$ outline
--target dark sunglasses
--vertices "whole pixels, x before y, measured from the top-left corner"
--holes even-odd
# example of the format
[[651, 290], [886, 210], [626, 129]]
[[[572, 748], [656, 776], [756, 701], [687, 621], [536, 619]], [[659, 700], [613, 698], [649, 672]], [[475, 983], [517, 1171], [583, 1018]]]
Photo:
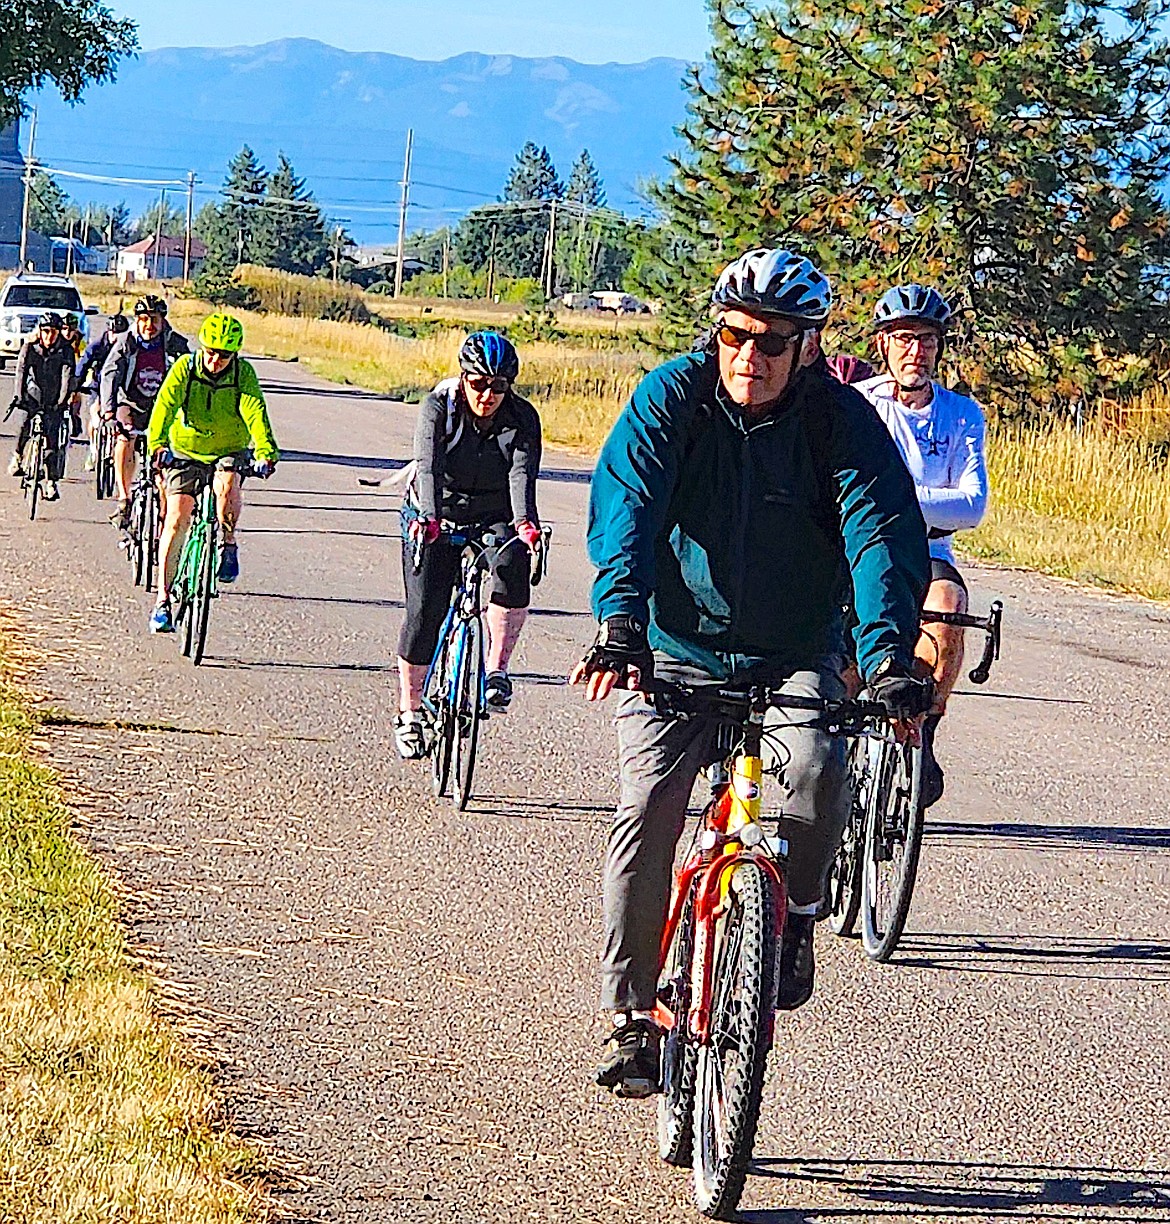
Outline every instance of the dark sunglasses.
[[741, 348], [750, 341], [754, 341], [757, 351], [768, 357], [776, 357], [781, 355], [800, 337], [800, 332], [786, 335], [774, 332], [756, 333], [722, 323], [718, 329], [717, 336], [722, 343], [730, 347]]
[[229, 360], [235, 356], [233, 351], [211, 348], [205, 348], [204, 351], [206, 355], [225, 360]]
[[509, 380], [503, 377], [475, 376], [466, 376], [467, 385], [478, 394], [490, 389], [493, 394], [502, 394], [507, 392], [511, 385]]

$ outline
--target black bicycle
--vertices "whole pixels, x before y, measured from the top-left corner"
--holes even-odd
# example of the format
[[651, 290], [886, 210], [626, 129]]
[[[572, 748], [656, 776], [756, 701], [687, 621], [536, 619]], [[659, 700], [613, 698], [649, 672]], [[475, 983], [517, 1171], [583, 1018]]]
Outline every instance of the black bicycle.
[[123, 539], [135, 584], [149, 590], [153, 588], [158, 559], [160, 524], [160, 502], [158, 488], [158, 478], [148, 458], [145, 432], [137, 431], [134, 436], [138, 461], [136, 474], [131, 490], [128, 527]]
[[[921, 745], [900, 741], [889, 724], [879, 721], [864, 727], [850, 745], [851, 811], [830, 871], [827, 902], [829, 927], [838, 935], [852, 935], [860, 915], [862, 947], [869, 958], [882, 963], [890, 959], [903, 933], [912, 900], [921, 850], [925, 813], [921, 800], [923, 754]], [[962, 613], [922, 612], [922, 624], [939, 623], [981, 630], [986, 635], [980, 662], [968, 673], [972, 683], [985, 684], [1001, 649], [1002, 602], [994, 601], [986, 618]]]
[[6, 421], [19, 406], [28, 412], [28, 436], [20, 454], [21, 476], [21, 488], [28, 507], [29, 521], [35, 520], [39, 502], [43, 494], [43, 484], [51, 479], [48, 469], [48, 436], [45, 425], [45, 411], [41, 405], [34, 402], [23, 405], [16, 399], [10, 405], [5, 416]]
[[95, 460], [94, 479], [95, 496], [98, 501], [114, 497], [116, 483], [114, 454], [119, 427], [113, 419], [101, 418], [97, 424], [94, 437]]

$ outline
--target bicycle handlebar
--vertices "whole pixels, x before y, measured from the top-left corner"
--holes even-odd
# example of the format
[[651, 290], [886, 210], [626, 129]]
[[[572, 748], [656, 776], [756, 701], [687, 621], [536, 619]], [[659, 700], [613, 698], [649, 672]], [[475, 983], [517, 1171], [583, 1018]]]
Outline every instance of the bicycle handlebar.
[[922, 624], [939, 623], [955, 626], [979, 629], [985, 633], [984, 647], [980, 661], [969, 673], [969, 678], [973, 683], [982, 684], [987, 683], [993, 663], [1000, 658], [1002, 629], [1002, 601], [997, 600], [992, 603], [988, 617], [979, 617], [961, 613], [936, 612], [924, 610], [920, 618]]
[[809, 724], [833, 734], [848, 735], [860, 732], [866, 722], [877, 719], [887, 723], [894, 721], [884, 704], [854, 698], [838, 700], [807, 697], [786, 693], [782, 689], [764, 685], [749, 686], [745, 688], [713, 687], [697, 687], [655, 680], [647, 691], [653, 704], [664, 713], [683, 715], [714, 714], [738, 723], [748, 723], [762, 717], [769, 707], [809, 711], [822, 715]]

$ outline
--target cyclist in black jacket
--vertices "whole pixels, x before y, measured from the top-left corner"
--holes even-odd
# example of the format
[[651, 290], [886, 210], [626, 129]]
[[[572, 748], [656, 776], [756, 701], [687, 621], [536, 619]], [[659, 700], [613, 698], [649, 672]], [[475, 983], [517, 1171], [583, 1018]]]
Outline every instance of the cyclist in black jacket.
[[[486, 331], [470, 334], [460, 351], [461, 376], [440, 383], [422, 404], [415, 435], [415, 468], [404, 509], [403, 572], [407, 606], [399, 641], [400, 712], [395, 727], [396, 746], [403, 759], [418, 758], [426, 750], [421, 700], [426, 675], [460, 570], [459, 549], [447, 543], [440, 533], [440, 523], [488, 528], [503, 541], [492, 559], [492, 588], [486, 618], [488, 632], [486, 698], [490, 709], [506, 711], [513, 693], [507, 667], [523, 626], [530, 597], [530, 554], [539, 547], [540, 533], [535, 487], [541, 458], [541, 424], [534, 407], [511, 388], [520, 366], [515, 347], [500, 334]], [[414, 569], [414, 544], [420, 537], [425, 544], [419, 570]]]
[[46, 463], [47, 479], [44, 495], [48, 501], [58, 497], [57, 483], [60, 469], [58, 441], [63, 414], [67, 410], [73, 386], [74, 352], [70, 344], [62, 339], [62, 319], [56, 312], [46, 312], [39, 319], [37, 332], [22, 346], [17, 362], [14, 392], [11, 408], [24, 413], [15, 449], [7, 470], [11, 476], [22, 476], [22, 456], [29, 439], [32, 417], [38, 409], [43, 413], [46, 438]]
[[[96, 465], [95, 434], [99, 417], [98, 409], [101, 371], [106, 358], [119, 335], [128, 331], [130, 326], [129, 319], [123, 313], [115, 312], [108, 317], [106, 331], [87, 346], [77, 365], [75, 377], [76, 392], [89, 392], [90, 402], [85, 414], [85, 430], [89, 445], [89, 454], [86, 461], [86, 471], [92, 471]], [[86, 383], [87, 378], [91, 378], [90, 385]]]

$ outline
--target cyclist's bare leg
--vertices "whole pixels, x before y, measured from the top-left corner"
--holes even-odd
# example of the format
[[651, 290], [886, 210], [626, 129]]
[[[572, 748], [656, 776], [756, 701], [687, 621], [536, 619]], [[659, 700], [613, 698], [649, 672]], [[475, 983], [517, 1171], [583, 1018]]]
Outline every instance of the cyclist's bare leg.
[[215, 473], [214, 484], [217, 501], [219, 519], [225, 544], [235, 543], [235, 531], [242, 509], [242, 496], [241, 479], [237, 472], [230, 470], [219, 470]]
[[507, 672], [510, 660], [518, 641], [527, 616], [527, 608], [506, 608], [490, 601], [485, 614], [488, 632], [488, 645], [486, 655], [486, 669], [489, 674], [495, 672]]
[[167, 497], [166, 512], [161, 533], [159, 571], [161, 575], [158, 591], [159, 604], [169, 601], [183, 545], [195, 506], [195, 498], [185, 494], [175, 494]]
[[[932, 713], [941, 715], [945, 712], [947, 701], [957, 682], [962, 669], [964, 650], [964, 631], [962, 627], [929, 622], [922, 630], [916, 652], [917, 657], [929, 668], [936, 685], [936, 696]], [[968, 607], [967, 594], [961, 585], [946, 579], [936, 579], [930, 583], [923, 605], [926, 611], [965, 613]]]
[[410, 663], [401, 657], [397, 659], [400, 691], [399, 707], [400, 713], [407, 713], [421, 709], [423, 688], [428, 670], [428, 665]]
[[127, 503], [131, 496], [130, 492], [134, 477], [136, 465], [136, 454], [134, 440], [120, 432], [117, 437], [114, 454], [117, 491], [117, 498], [120, 503]]

